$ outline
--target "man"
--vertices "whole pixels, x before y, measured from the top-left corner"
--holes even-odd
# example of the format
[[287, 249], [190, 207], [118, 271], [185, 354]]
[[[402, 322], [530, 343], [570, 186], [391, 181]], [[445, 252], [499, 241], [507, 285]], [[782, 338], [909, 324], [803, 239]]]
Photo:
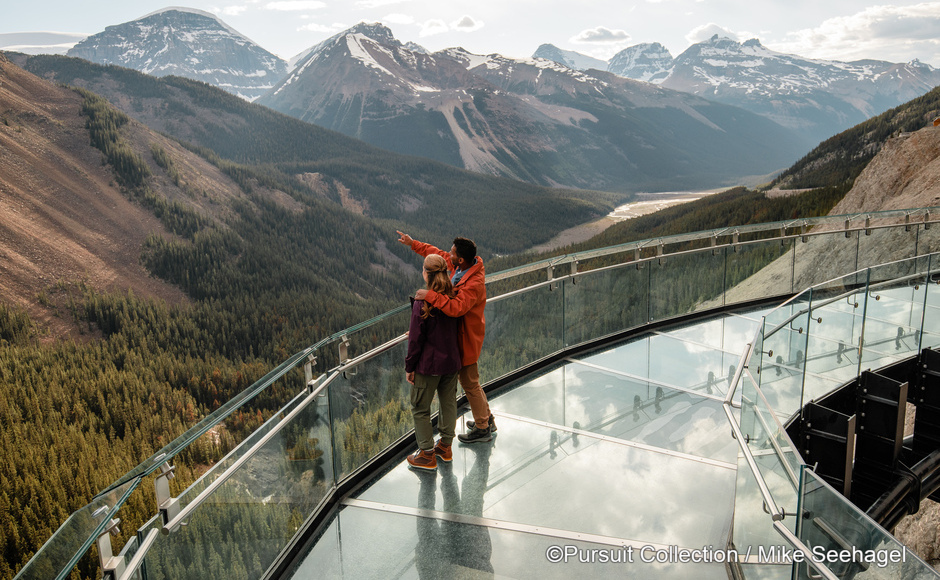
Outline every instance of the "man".
[[[473, 241], [461, 237], [455, 238], [450, 252], [446, 252], [432, 245], [415, 240], [409, 235], [397, 230], [399, 242], [410, 247], [416, 253], [424, 257], [433, 253], [443, 256], [447, 262], [457, 296], [451, 299], [436, 292], [423, 289], [417, 291], [415, 298], [424, 301], [441, 310], [445, 315], [456, 318], [462, 317], [459, 333], [462, 354], [459, 381], [467, 397], [474, 420], [472, 424], [468, 422], [469, 432], [457, 436], [462, 443], [472, 443], [490, 441], [492, 432], [496, 429], [485, 394], [480, 386], [477, 362], [479, 358], [485, 333], [485, 319], [484, 314], [486, 298], [484, 263], [476, 254], [476, 247]], [[439, 454], [449, 452], [435, 447], [435, 452]], [[445, 461], [451, 458], [441, 456]]]

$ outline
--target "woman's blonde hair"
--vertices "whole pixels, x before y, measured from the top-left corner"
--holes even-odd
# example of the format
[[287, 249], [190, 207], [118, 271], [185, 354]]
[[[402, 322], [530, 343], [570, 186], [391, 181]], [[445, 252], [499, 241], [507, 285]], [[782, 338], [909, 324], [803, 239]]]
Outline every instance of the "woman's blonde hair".
[[[430, 254], [425, 258], [423, 267], [427, 274], [427, 289], [452, 298], [455, 296], [452, 284], [448, 273], [446, 260], [441, 256], [437, 254]], [[425, 301], [422, 310], [422, 319], [426, 319], [430, 315], [431, 309], [430, 305]]]

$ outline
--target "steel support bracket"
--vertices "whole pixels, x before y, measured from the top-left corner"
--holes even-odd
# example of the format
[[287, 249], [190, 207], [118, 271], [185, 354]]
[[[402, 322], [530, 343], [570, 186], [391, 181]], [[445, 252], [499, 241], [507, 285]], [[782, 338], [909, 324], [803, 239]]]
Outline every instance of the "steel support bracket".
[[113, 554], [110, 536], [116, 536], [121, 533], [118, 526], [120, 523], [120, 519], [112, 519], [96, 540], [99, 556], [99, 560], [103, 573], [103, 578], [116, 580], [121, 577], [125, 569], [125, 565], [124, 558], [120, 556], [114, 556]]

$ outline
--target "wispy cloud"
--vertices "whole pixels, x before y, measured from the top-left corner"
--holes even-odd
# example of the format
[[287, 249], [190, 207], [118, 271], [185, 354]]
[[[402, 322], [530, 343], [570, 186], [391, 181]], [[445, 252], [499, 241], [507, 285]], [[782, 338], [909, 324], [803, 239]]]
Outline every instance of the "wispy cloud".
[[280, 1], [269, 2], [264, 5], [264, 9], [279, 11], [294, 11], [317, 10], [327, 7], [325, 3], [319, 0], [282, 0]]
[[876, 58], [905, 61], [911, 53], [920, 54], [922, 59], [935, 61], [940, 55], [940, 2], [926, 2], [908, 6], [893, 6], [889, 5], [873, 6], [852, 15], [834, 18], [822, 22], [818, 27], [790, 32], [782, 41], [772, 43], [774, 50], [837, 60], [850, 60], [862, 58]]
[[449, 29], [447, 25], [444, 21], [437, 19], [431, 19], [420, 24], [421, 30], [418, 36], [427, 37], [447, 32]]
[[740, 40], [739, 35], [728, 29], [720, 26], [714, 23], [709, 23], [695, 28], [685, 36], [686, 40], [692, 44], [698, 43], [707, 40], [716, 35], [737, 41]]
[[348, 29], [348, 25], [340, 23], [334, 23], [330, 25], [325, 25], [311, 22], [297, 28], [298, 31], [306, 31], [311, 32], [333, 34]]
[[612, 30], [601, 26], [596, 28], [583, 30], [578, 34], [570, 39], [570, 42], [578, 44], [604, 44], [623, 43], [627, 42], [631, 39], [631, 35], [623, 30]]
[[248, 7], [245, 5], [233, 5], [220, 8], [213, 8], [211, 11], [216, 14], [220, 14], [226, 16], [237, 16], [241, 14], [246, 11]]
[[354, 5], [358, 8], [373, 8], [399, 4], [412, 1], [410, 0], [357, 0]]
[[396, 24], [407, 25], [414, 24], [415, 18], [409, 15], [397, 13], [393, 13], [385, 16], [380, 20], [388, 24]]

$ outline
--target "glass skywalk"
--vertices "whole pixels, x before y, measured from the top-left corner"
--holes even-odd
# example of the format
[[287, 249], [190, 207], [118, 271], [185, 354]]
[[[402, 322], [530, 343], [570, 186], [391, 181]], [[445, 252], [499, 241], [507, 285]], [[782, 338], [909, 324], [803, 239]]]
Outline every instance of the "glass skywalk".
[[[658, 332], [561, 362], [538, 374], [509, 385], [489, 402], [499, 424], [493, 442], [456, 446], [452, 464], [439, 463], [438, 473], [413, 472], [403, 460], [379, 477], [347, 503], [292, 577], [393, 578], [473, 576], [472, 571], [510, 578], [570, 578], [573, 573], [628, 574], [646, 578], [728, 578], [724, 562], [692, 563], [674, 561], [680, 549], [705, 559], [725, 559], [733, 519], [738, 449], [722, 409], [729, 365], [737, 364], [749, 335], [757, 331], [763, 311], [747, 311]], [[552, 563], [554, 546], [561, 548], [561, 562]], [[425, 575], [438, 566], [450, 571], [443, 575]]]
[[[500, 386], [490, 400], [499, 428], [493, 443], [455, 448], [455, 460], [432, 474], [415, 474], [406, 468], [402, 454], [414, 448], [403, 367], [405, 306], [330, 336], [300, 352], [147, 459], [73, 515], [20, 572], [17, 578], [64, 578], [97, 538], [100, 547], [110, 522], [130, 494], [154, 484], [161, 513], [142, 526], [120, 556], [101, 563], [120, 580], [141, 571], [149, 580], [168, 578], [268, 577], [278, 565], [295, 578], [498, 577], [534, 578], [625, 573], [646, 578], [727, 578], [730, 571], [747, 578], [790, 578], [795, 567], [759, 547], [809, 551], [816, 541], [798, 508], [801, 501], [829, 507], [833, 520], [864, 527], [883, 546], [894, 546], [803, 465], [781, 425], [811, 399], [830, 392], [862, 371], [913, 356], [923, 347], [940, 345], [940, 285], [940, 230], [930, 208], [746, 226], [643, 241], [538, 262], [488, 276], [487, 334], [480, 366], [483, 381]], [[195, 483], [181, 490], [169, 485], [173, 458], [191, 444], [212, 445], [213, 429], [260, 394], [285, 397], [260, 427]], [[338, 510], [300, 559], [295, 558], [305, 521]], [[890, 577], [915, 578], [926, 572], [913, 556], [907, 569], [891, 568]], [[735, 310], [734, 305], [780, 302], [800, 291], [781, 307]], [[802, 566], [797, 575], [836, 577], [824, 566], [812, 571]], [[724, 313], [682, 324], [683, 317], [716, 309]], [[632, 338], [590, 347], [625, 332]]]

